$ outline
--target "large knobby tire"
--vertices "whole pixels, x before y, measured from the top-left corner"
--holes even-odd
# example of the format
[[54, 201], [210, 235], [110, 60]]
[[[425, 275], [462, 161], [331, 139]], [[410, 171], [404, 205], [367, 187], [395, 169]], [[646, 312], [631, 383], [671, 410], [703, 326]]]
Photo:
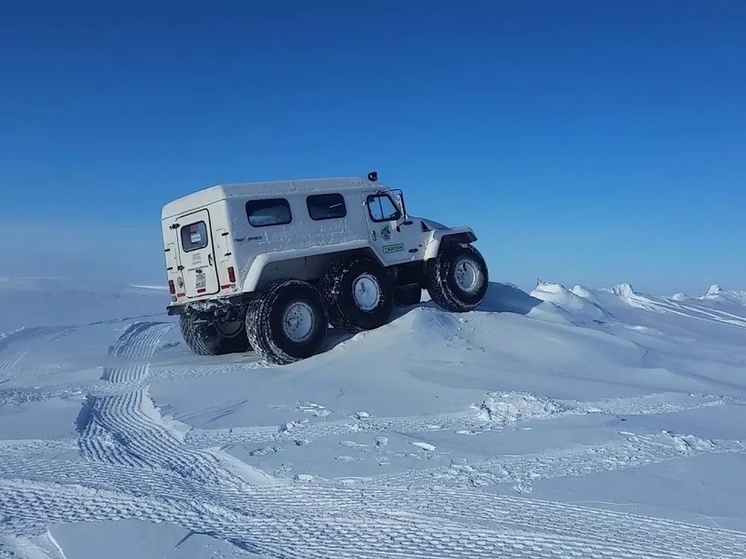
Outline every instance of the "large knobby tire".
[[426, 270], [427, 278], [427, 288], [431, 298], [435, 303], [444, 309], [453, 312], [465, 312], [475, 309], [482, 301], [487, 291], [489, 278], [486, 264], [482, 256], [477, 249], [470, 245], [460, 244], [456, 244], [443, 247], [437, 257], [427, 262]]
[[180, 326], [182, 337], [189, 348], [196, 354], [205, 356], [212, 355], [222, 355], [249, 351], [251, 348], [243, 322], [239, 323], [238, 327], [229, 327], [229, 325], [218, 325], [212, 322], [202, 322], [189, 315], [181, 314], [180, 319]]
[[383, 325], [389, 320], [393, 307], [393, 282], [387, 271], [372, 259], [364, 257], [339, 260], [329, 267], [320, 280], [319, 287], [327, 306], [330, 325], [339, 330], [353, 332], [375, 329]]
[[256, 353], [269, 362], [280, 365], [292, 363], [315, 355], [321, 347], [328, 327], [328, 317], [322, 296], [316, 288], [307, 282], [293, 279], [285, 279], [272, 282], [249, 304], [246, 317], [246, 329], [249, 340]]

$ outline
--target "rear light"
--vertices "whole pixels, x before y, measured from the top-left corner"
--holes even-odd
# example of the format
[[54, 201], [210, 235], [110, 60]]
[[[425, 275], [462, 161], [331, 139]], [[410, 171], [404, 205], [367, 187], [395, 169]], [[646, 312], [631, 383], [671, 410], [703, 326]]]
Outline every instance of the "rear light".
[[229, 282], [232, 283], [236, 283], [236, 279], [234, 267], [230, 266], [232, 267], [228, 267], [228, 272]]
[[173, 280], [168, 280], [169, 290], [171, 294], [175, 294], [176, 293], [175, 286]]

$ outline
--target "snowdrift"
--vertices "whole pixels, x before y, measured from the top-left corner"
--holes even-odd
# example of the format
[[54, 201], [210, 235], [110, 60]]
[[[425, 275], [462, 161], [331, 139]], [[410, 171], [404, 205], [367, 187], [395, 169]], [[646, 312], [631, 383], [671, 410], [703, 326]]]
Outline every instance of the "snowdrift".
[[383, 328], [351, 336], [334, 333], [322, 354], [286, 367], [271, 367], [250, 353], [211, 358], [194, 356], [181, 342], [174, 318], [164, 315], [167, 293], [151, 287], [100, 285], [62, 279], [0, 280], [0, 497], [0, 557], [200, 557], [355, 558], [376, 556], [449, 558], [569, 556], [648, 557], [682, 556], [740, 558], [746, 556], [746, 402], [746, 308], [742, 293], [714, 287], [701, 297], [640, 294], [628, 283], [602, 289], [542, 282], [528, 294], [509, 284], [493, 283], [481, 308], [469, 313], [447, 314], [429, 302], [403, 309]]

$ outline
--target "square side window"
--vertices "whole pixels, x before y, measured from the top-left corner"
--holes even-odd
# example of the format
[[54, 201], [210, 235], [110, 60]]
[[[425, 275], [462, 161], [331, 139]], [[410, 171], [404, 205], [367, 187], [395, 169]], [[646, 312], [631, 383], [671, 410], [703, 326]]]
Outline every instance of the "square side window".
[[248, 221], [252, 226], [257, 227], [288, 224], [292, 219], [291, 211], [287, 200], [283, 198], [276, 198], [272, 199], [251, 200], [246, 203], [246, 210]]
[[341, 194], [335, 193], [313, 195], [307, 196], [307, 206], [310, 218], [314, 220], [338, 219], [346, 217], [346, 207], [344, 198]]

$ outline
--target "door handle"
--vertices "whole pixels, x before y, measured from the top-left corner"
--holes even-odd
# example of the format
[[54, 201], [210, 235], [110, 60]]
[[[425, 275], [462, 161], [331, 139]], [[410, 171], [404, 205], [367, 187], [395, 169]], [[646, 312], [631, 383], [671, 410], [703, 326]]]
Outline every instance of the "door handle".
[[213, 264], [213, 259], [212, 254], [208, 254], [208, 263], [211, 267]]

